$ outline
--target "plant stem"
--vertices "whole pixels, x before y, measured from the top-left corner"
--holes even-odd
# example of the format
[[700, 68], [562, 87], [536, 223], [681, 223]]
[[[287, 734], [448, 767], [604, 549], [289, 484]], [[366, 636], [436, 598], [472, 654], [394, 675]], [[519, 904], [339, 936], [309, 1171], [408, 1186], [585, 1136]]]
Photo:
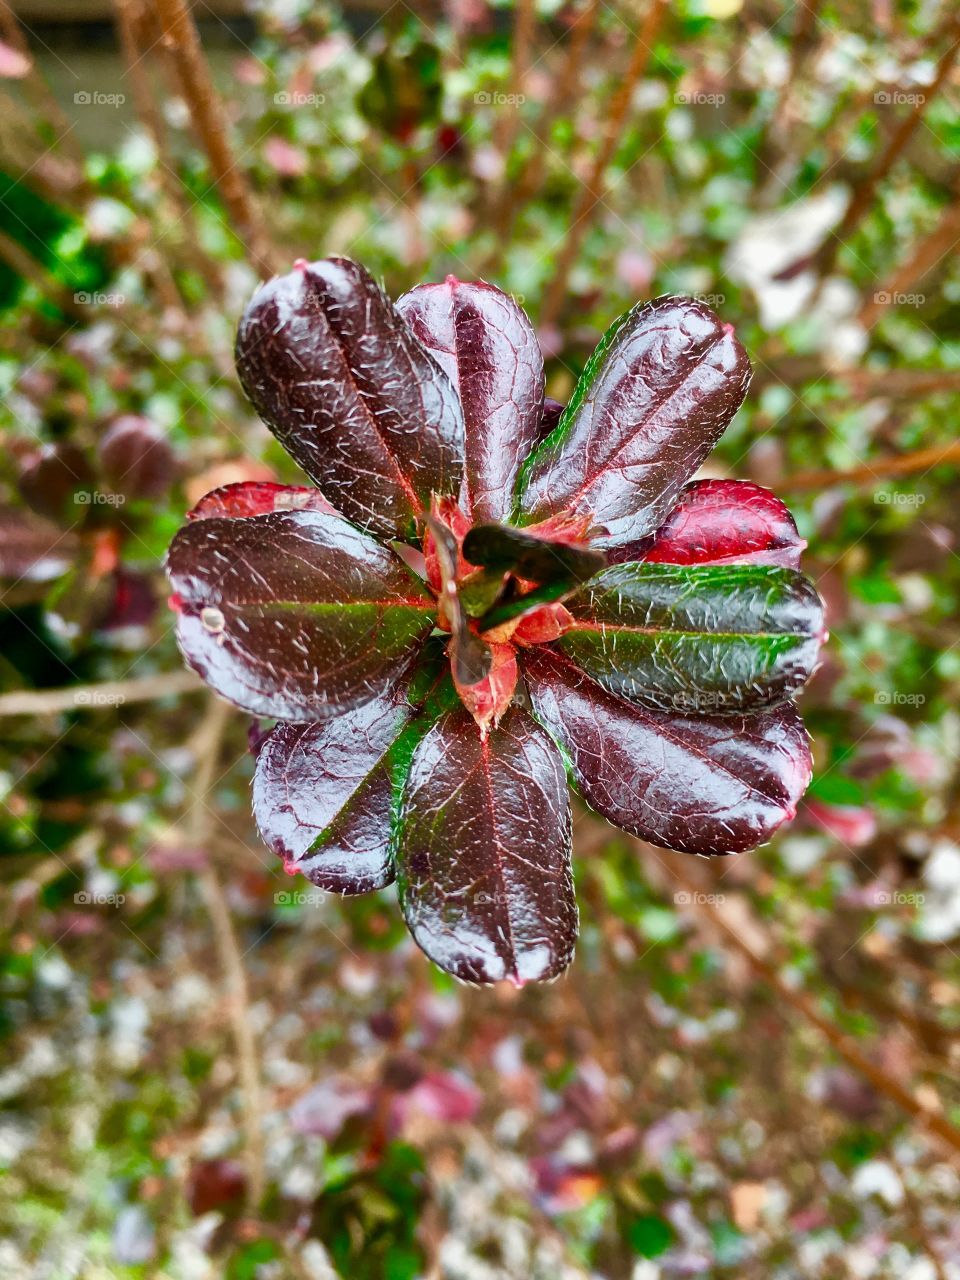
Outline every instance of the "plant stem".
[[568, 277], [594, 215], [606, 192], [605, 174], [621, 139], [635, 88], [646, 71], [667, 6], [667, 0], [651, 0], [640, 31], [635, 40], [629, 66], [607, 112], [607, 122], [602, 141], [575, 205], [567, 235], [560, 249], [555, 272], [545, 297], [540, 317], [540, 326], [546, 328], [555, 324], [565, 299]]
[[866, 329], [871, 329], [899, 295], [910, 292], [946, 257], [955, 249], [960, 239], [960, 190], [956, 190], [936, 226], [915, 245], [910, 256], [897, 267], [880, 290], [874, 291], [862, 307], [857, 321]]
[[228, 136], [225, 112], [215, 89], [196, 26], [185, 0], [152, 0], [163, 34], [163, 42], [172, 57], [198, 135], [207, 156], [213, 180], [221, 194], [235, 230], [245, 242], [248, 251], [263, 275], [273, 274], [277, 259], [243, 172], [233, 154]]
[[29, 715], [37, 716], [67, 711], [100, 710], [130, 703], [148, 701], [174, 695], [201, 691], [204, 687], [192, 672], [181, 670], [138, 678], [87, 684], [77, 684], [58, 689], [17, 691], [0, 695], [0, 717]]
[[960, 463], [960, 443], [955, 442], [948, 445], [934, 446], [891, 457], [884, 458], [844, 471], [828, 469], [798, 473], [791, 477], [785, 477], [779, 487], [784, 490], [793, 492], [817, 490], [842, 484], [869, 484], [886, 477], [896, 477], [928, 471], [934, 467], [948, 463]]
[[[256, 1040], [250, 1015], [249, 990], [241, 951], [219, 878], [212, 862], [208, 860], [198, 877], [213, 930], [215, 944], [228, 991], [230, 1020], [237, 1053], [240, 1083], [244, 1099], [243, 1119], [246, 1142], [247, 1170], [247, 1204], [254, 1210], [262, 1200], [265, 1185], [262, 1093]], [[192, 804], [184, 821], [191, 842], [204, 848], [210, 841], [213, 815], [209, 805], [210, 795], [218, 780], [218, 770], [224, 735], [232, 710], [228, 704], [211, 694], [207, 713], [192, 743], [198, 764]]]

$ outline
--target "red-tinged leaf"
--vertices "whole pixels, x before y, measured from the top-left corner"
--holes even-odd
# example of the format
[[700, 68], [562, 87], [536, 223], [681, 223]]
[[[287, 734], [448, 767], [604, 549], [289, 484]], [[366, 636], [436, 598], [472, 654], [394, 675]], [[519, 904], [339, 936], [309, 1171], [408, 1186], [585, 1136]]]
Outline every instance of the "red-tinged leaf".
[[465, 430], [464, 508], [476, 520], [503, 520], [513, 508], [515, 486], [520, 467], [539, 437], [544, 385], [543, 362], [535, 334], [526, 315], [510, 296], [484, 282], [464, 283], [449, 275], [443, 284], [419, 285], [397, 301], [397, 307], [418, 339], [443, 368], [458, 393], [463, 411]]
[[362, 528], [386, 537], [408, 537], [417, 518], [429, 508], [431, 493], [456, 494], [461, 484], [464, 442], [461, 406], [446, 374], [416, 340], [391, 302], [362, 266], [342, 257], [298, 264], [290, 274], [270, 280], [254, 295], [242, 318], [237, 336], [237, 368], [244, 390], [282, 444], [345, 516]]
[[279, 724], [270, 734], [259, 752], [253, 787], [254, 815], [264, 842], [285, 861], [289, 870], [296, 870], [320, 888], [342, 894], [358, 894], [383, 887], [394, 879], [390, 850], [394, 784], [388, 753], [415, 712], [402, 692], [392, 690], [321, 724]]
[[791, 819], [811, 777], [811, 753], [800, 715], [792, 703], [750, 717], [686, 716], [641, 708], [607, 692], [558, 653], [539, 648], [524, 655], [523, 666], [535, 714], [569, 758], [576, 785], [589, 805], [612, 823], [656, 845], [689, 853], [710, 855], [740, 852], [768, 841], [781, 824]]
[[169, 439], [159, 426], [148, 418], [137, 415], [124, 415], [113, 422], [99, 441], [98, 454], [101, 467], [113, 491], [131, 498], [149, 498], [163, 496], [173, 482], [176, 472], [176, 460]]
[[877, 816], [866, 806], [829, 804], [815, 799], [811, 799], [805, 803], [806, 815], [815, 825], [833, 836], [848, 847], [860, 847], [870, 843], [877, 835]]
[[806, 543], [800, 536], [793, 518], [785, 504], [770, 491], [752, 482], [726, 479], [707, 479], [688, 484], [662, 527], [647, 538], [615, 549], [609, 556], [611, 563], [642, 561], [655, 563], [698, 564], [744, 563], [774, 565], [797, 569]]
[[485, 641], [492, 644], [509, 642], [524, 647], [546, 644], [556, 640], [574, 625], [573, 617], [562, 603], [548, 603], [535, 606], [507, 622], [483, 633]]
[[813, 672], [824, 636], [823, 605], [812, 583], [794, 570], [756, 565], [684, 565], [631, 563], [608, 567], [564, 602], [575, 622], [556, 644], [580, 667], [611, 692], [656, 709], [683, 714], [695, 712], [734, 714], [756, 711], [785, 701], [795, 694]]
[[213, 518], [244, 518], [280, 511], [308, 510], [339, 515], [318, 489], [308, 486], [292, 486], [271, 482], [246, 481], [225, 485], [204, 495], [186, 515], [189, 520]]
[[482, 731], [486, 731], [491, 723], [497, 725], [513, 699], [518, 673], [515, 649], [512, 644], [494, 643], [489, 646], [492, 657], [491, 669], [481, 681], [472, 684], [462, 685], [458, 683], [454, 671], [454, 682], [461, 700]]
[[591, 358], [556, 429], [538, 448], [522, 471], [520, 511], [525, 522], [539, 521], [562, 512], [590, 517], [606, 531], [594, 543], [608, 548], [649, 535], [662, 524], [685, 483], [711, 450], [743, 400], [750, 377], [749, 358], [731, 330], [707, 306], [690, 298], [664, 297], [634, 309], [614, 323]]
[[17, 507], [0, 507], [0, 578], [7, 584], [20, 582], [36, 584], [49, 582], [66, 574], [80, 558], [81, 548], [76, 536], [59, 528], [45, 519]]
[[433, 499], [430, 512], [432, 520], [427, 522], [423, 543], [425, 578], [432, 591], [439, 595], [444, 585], [437, 542], [433, 527], [436, 522], [447, 531], [444, 535], [445, 546], [450, 547], [448, 535], [452, 535], [455, 541], [456, 549], [452, 578], [458, 580], [470, 573], [471, 567], [462, 555], [462, 542], [470, 527], [470, 521], [460, 507], [456, 499], [448, 496]]
[[436, 964], [461, 980], [482, 984], [509, 978], [516, 983], [558, 976], [571, 961], [577, 932], [577, 912], [570, 864], [571, 818], [563, 763], [550, 739], [523, 709], [511, 706], [498, 727], [484, 737], [465, 709], [449, 712], [424, 736], [413, 757], [404, 798], [397, 862], [398, 882], [405, 919], [417, 943]]
[[426, 518], [429, 534], [432, 540], [432, 552], [440, 575], [439, 622], [451, 630], [450, 654], [454, 680], [458, 689], [477, 684], [485, 679], [490, 672], [493, 660], [490, 648], [470, 627], [470, 621], [459, 595], [457, 581], [459, 550], [457, 537], [449, 527], [431, 515]]
[[433, 626], [436, 607], [421, 583], [391, 551], [337, 517], [318, 512], [279, 512], [246, 519], [201, 519], [187, 525], [176, 535], [167, 556], [167, 569], [179, 610], [176, 636], [187, 663], [221, 695], [254, 714], [296, 721], [325, 720], [366, 702], [395, 683]]

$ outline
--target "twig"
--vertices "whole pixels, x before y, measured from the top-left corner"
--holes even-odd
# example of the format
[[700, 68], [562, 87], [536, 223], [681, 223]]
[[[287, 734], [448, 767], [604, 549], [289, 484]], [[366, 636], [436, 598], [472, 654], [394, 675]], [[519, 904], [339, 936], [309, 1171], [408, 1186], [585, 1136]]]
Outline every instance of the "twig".
[[866, 329], [871, 329], [890, 305], [896, 305], [899, 297], [912, 291], [960, 242], [960, 191], [955, 191], [936, 226], [916, 244], [910, 256], [896, 268], [881, 289], [873, 292], [862, 307], [858, 317], [859, 324]]
[[574, 209], [569, 230], [560, 250], [555, 270], [541, 310], [540, 323], [545, 329], [555, 323], [565, 299], [568, 277], [592, 218], [606, 191], [605, 173], [618, 147], [636, 86], [645, 73], [667, 6], [667, 0], [651, 0], [640, 31], [635, 40], [630, 62], [621, 84], [610, 105], [604, 136]]
[[894, 477], [924, 472], [944, 463], [960, 463], [960, 442], [947, 445], [930, 447], [891, 457], [881, 458], [861, 466], [844, 471], [830, 469], [802, 472], [783, 478], [778, 488], [792, 492], [815, 490], [843, 484], [869, 484], [886, 477]]
[[[248, 1175], [247, 1202], [252, 1209], [260, 1204], [264, 1190], [263, 1106], [256, 1040], [249, 1011], [249, 990], [241, 952], [219, 878], [212, 862], [208, 861], [198, 877], [213, 930], [215, 943], [229, 994], [229, 1015], [238, 1057], [239, 1076], [244, 1099], [244, 1124]], [[218, 779], [218, 769], [225, 730], [232, 710], [228, 704], [211, 695], [207, 713], [193, 742], [199, 764], [193, 791], [194, 799], [184, 821], [191, 843], [203, 848], [210, 840], [212, 823], [209, 796]]]
[[920, 1102], [902, 1085], [864, 1055], [852, 1037], [843, 1031], [819, 1011], [808, 995], [785, 982], [777, 970], [763, 958], [705, 894], [698, 892], [701, 886], [688, 876], [677, 860], [667, 861], [661, 858], [660, 863], [667, 875], [688, 891], [690, 904], [696, 912], [709, 920], [724, 936], [726, 942], [742, 955], [753, 969], [773, 990], [782, 1004], [791, 1007], [824, 1036], [836, 1053], [869, 1082], [876, 1091], [886, 1097], [912, 1118], [926, 1127], [960, 1156], [960, 1130], [941, 1113]]
[[46, 119], [56, 132], [55, 144], [68, 152], [76, 169], [76, 186], [83, 186], [85, 157], [73, 134], [73, 126], [61, 109], [57, 100], [46, 81], [37, 68], [36, 63], [22, 29], [7, 0], [0, 0], [0, 33], [5, 42], [26, 58], [30, 64], [30, 70], [25, 80], [27, 91], [39, 113]]
[[[535, 0], [515, 0], [515, 14], [512, 46], [513, 52], [509, 107], [499, 119], [495, 139], [496, 145], [505, 167], [509, 159], [519, 128], [521, 108], [525, 90], [536, 18]], [[508, 184], [504, 180], [503, 189]]]
[[855, 231], [873, 203], [878, 186], [883, 182], [912, 139], [930, 105], [948, 79], [960, 49], [960, 19], [954, 14], [947, 21], [947, 32], [950, 43], [940, 59], [935, 77], [929, 88], [917, 101], [895, 130], [879, 160], [871, 172], [855, 185], [852, 197], [839, 224], [814, 256], [814, 263], [821, 279], [830, 273], [840, 249]]
[[228, 137], [226, 119], [222, 104], [216, 92], [196, 27], [185, 0], [152, 0], [163, 34], [163, 42], [172, 57], [196, 130], [207, 156], [213, 180], [219, 189], [236, 231], [245, 241], [248, 250], [263, 273], [272, 275], [277, 259], [244, 175], [235, 158]]
[[197, 692], [204, 688], [194, 673], [184, 670], [125, 680], [73, 685], [56, 689], [17, 691], [0, 695], [0, 717], [31, 715], [37, 716], [67, 711], [100, 710], [129, 703], [148, 701], [178, 694]]

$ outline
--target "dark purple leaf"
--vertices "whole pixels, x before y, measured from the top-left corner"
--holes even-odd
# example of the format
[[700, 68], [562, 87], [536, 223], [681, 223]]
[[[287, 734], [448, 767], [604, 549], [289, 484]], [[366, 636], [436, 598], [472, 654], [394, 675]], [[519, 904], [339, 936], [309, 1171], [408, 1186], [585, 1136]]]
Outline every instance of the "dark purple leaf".
[[175, 478], [176, 462], [170, 442], [160, 427], [149, 419], [138, 415], [124, 415], [114, 422], [99, 441], [98, 454], [102, 469], [113, 491], [131, 498], [152, 498], [164, 495]]
[[564, 602], [575, 622], [556, 644], [609, 691], [656, 709], [689, 714], [697, 711], [730, 714], [753, 711], [785, 701], [799, 689], [813, 672], [824, 636], [822, 603], [813, 585], [795, 570], [755, 565], [680, 565], [631, 563], [607, 568]]
[[19, 507], [0, 507], [0, 579], [8, 583], [46, 583], [64, 575], [78, 560], [80, 553], [78, 537]]
[[75, 526], [90, 512], [92, 494], [96, 486], [93, 470], [84, 452], [69, 442], [44, 445], [24, 466], [19, 482], [19, 489], [26, 503], [38, 514], [63, 525]]
[[557, 427], [565, 407], [561, 402], [545, 395], [540, 423], [538, 430], [536, 443], [539, 444]]
[[557, 582], [584, 582], [605, 566], [606, 558], [602, 553], [582, 544], [537, 537], [531, 533], [494, 523], [474, 525], [463, 540], [463, 556], [472, 564], [511, 573], [520, 578], [542, 584]]
[[609, 556], [611, 563], [633, 561], [685, 564], [753, 563], [798, 568], [802, 550], [806, 546], [786, 505], [770, 491], [752, 482], [726, 479], [708, 479], [694, 482], [684, 489], [677, 504], [661, 528], [647, 538], [615, 549]]
[[477, 685], [489, 674], [492, 664], [492, 651], [469, 626], [470, 620], [460, 599], [457, 583], [457, 575], [459, 554], [456, 536], [446, 524], [432, 516], [427, 516], [427, 523], [434, 540], [434, 549], [440, 574], [442, 614], [452, 633], [451, 644], [451, 659], [455, 682], [463, 686]]
[[272, 482], [244, 481], [226, 485], [205, 494], [187, 514], [189, 520], [217, 517], [243, 518], [280, 511], [295, 510], [312, 510], [337, 515], [336, 511], [317, 489], [309, 486], [290, 486]]
[[246, 519], [200, 519], [179, 530], [168, 553], [167, 568], [179, 613], [177, 638], [187, 662], [218, 692], [251, 713], [298, 721], [322, 721], [364, 703], [396, 682], [433, 626], [436, 605], [423, 586], [393, 553], [339, 518], [319, 512], [278, 512]]
[[267, 281], [248, 305], [239, 327], [236, 351], [238, 372], [245, 391], [281, 443], [349, 520], [381, 536], [408, 536], [416, 519], [430, 506], [431, 494], [457, 494], [461, 483], [464, 442], [462, 414], [457, 396], [446, 375], [410, 332], [392, 303], [364, 269], [348, 259], [335, 258], [297, 265], [290, 274]]
[[259, 753], [253, 787], [253, 810], [263, 841], [286, 861], [288, 869], [299, 871], [320, 888], [342, 894], [358, 894], [383, 887], [394, 879], [390, 851], [394, 788], [389, 751], [414, 713], [402, 691], [393, 690], [321, 724], [279, 724], [266, 740]]
[[811, 777], [812, 760], [800, 714], [792, 703], [749, 717], [687, 716], [644, 709], [608, 693], [558, 653], [539, 648], [524, 655], [524, 670], [535, 714], [569, 758], [577, 785], [588, 804], [615, 825], [660, 846], [695, 854], [725, 854], [739, 852], [766, 842], [783, 822], [791, 819]]
[[465, 427], [464, 509], [477, 520], [503, 520], [510, 514], [514, 501], [514, 489], [521, 465], [539, 437], [544, 384], [543, 362], [535, 334], [527, 316], [511, 297], [485, 282], [464, 283], [449, 275], [444, 283], [418, 286], [398, 300], [397, 307], [418, 339], [444, 369], [461, 400]]
[[521, 489], [521, 512], [526, 522], [540, 521], [563, 512], [592, 519], [607, 532], [594, 540], [596, 546], [611, 547], [646, 536], [662, 525], [683, 485], [711, 450], [743, 400], [750, 377], [749, 360], [731, 329], [703, 304], [688, 298], [662, 297], [628, 313], [613, 325], [591, 358], [558, 425], [524, 467]]
[[577, 912], [570, 865], [571, 819], [563, 762], [549, 738], [525, 711], [515, 706], [509, 709], [498, 727], [483, 736], [465, 709], [448, 712], [424, 737], [413, 756], [404, 799], [397, 863], [398, 881], [405, 919], [417, 943], [436, 964], [459, 979], [482, 984], [509, 978], [516, 983], [554, 977], [564, 970], [572, 958], [577, 929]]

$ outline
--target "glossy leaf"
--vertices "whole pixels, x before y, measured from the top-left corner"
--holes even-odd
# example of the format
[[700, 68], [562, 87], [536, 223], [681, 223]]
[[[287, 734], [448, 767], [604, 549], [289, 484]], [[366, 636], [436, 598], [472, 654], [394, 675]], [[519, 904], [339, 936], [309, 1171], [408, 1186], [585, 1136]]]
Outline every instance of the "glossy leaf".
[[634, 563], [609, 567], [564, 602], [575, 623], [556, 643], [585, 671], [612, 692], [651, 707], [672, 711], [728, 714], [759, 709], [785, 701], [799, 689], [813, 671], [823, 636], [823, 607], [813, 585], [795, 570], [751, 565], [685, 566]]
[[26, 462], [19, 480], [19, 490], [29, 507], [43, 517], [68, 527], [74, 527], [90, 514], [92, 493], [96, 488], [96, 478], [84, 451], [67, 441], [44, 445]]
[[309, 486], [291, 486], [272, 482], [242, 481], [223, 486], [205, 494], [187, 514], [187, 519], [228, 518], [244, 518], [281, 511], [312, 510], [334, 515], [338, 514], [317, 488]]
[[397, 307], [418, 339], [443, 368], [458, 393], [463, 411], [465, 430], [464, 508], [476, 521], [503, 520], [511, 513], [519, 468], [539, 437], [544, 389], [543, 362], [536, 336], [527, 316], [510, 296], [485, 282], [462, 282], [449, 275], [444, 283], [419, 285], [397, 301]]
[[493, 523], [475, 525], [466, 535], [463, 542], [463, 554], [471, 564], [511, 573], [520, 578], [541, 584], [556, 582], [584, 582], [604, 567], [606, 560], [604, 554], [585, 545], [542, 538], [528, 532]]
[[712, 449], [743, 400], [750, 377], [749, 359], [732, 330], [702, 303], [688, 298], [664, 297], [632, 310], [613, 325], [591, 358], [556, 429], [548, 437], [525, 466], [521, 484], [521, 516], [528, 523], [563, 513], [590, 517], [607, 531], [595, 540], [596, 546], [611, 547], [648, 535], [663, 523], [684, 484]]
[[462, 409], [448, 378], [412, 334], [391, 302], [363, 267], [343, 257], [299, 264], [290, 274], [270, 280], [255, 295], [242, 317], [237, 338], [237, 368], [244, 390], [282, 444], [345, 516], [362, 528], [386, 537], [408, 536], [415, 521], [429, 507], [431, 494], [458, 493], [461, 481], [464, 443]]
[[188, 525], [178, 533], [168, 553], [167, 567], [179, 611], [177, 637], [186, 660], [218, 693], [253, 713], [297, 721], [324, 720], [367, 701], [396, 682], [434, 623], [434, 602], [418, 580], [391, 551], [337, 517], [317, 512], [278, 512], [249, 519], [203, 519]]
[[811, 776], [812, 762], [807, 737], [798, 711], [792, 703], [748, 717], [699, 715], [687, 716], [645, 709], [605, 691], [561, 654], [539, 648], [524, 656], [524, 671], [535, 714], [559, 744], [570, 763], [576, 785], [589, 805], [612, 823], [659, 846], [696, 854], [730, 854], [765, 843], [782, 823], [792, 818]]
[[692, 483], [684, 489], [677, 504], [659, 530], [646, 539], [617, 548], [609, 555], [612, 563], [632, 561], [685, 564], [753, 563], [798, 568], [802, 550], [806, 546], [786, 505], [770, 491], [752, 482], [726, 479], [708, 479]]
[[571, 961], [577, 932], [577, 912], [570, 865], [571, 819], [563, 762], [546, 733], [521, 708], [511, 707], [499, 725], [484, 738], [465, 709], [446, 714], [425, 736], [414, 753], [403, 804], [403, 824], [397, 858], [398, 882], [405, 919], [418, 944], [437, 965], [463, 980], [483, 984], [509, 978], [515, 982], [551, 978], [562, 972]]
[[394, 784], [388, 753], [415, 712], [402, 692], [394, 689], [321, 724], [280, 723], [269, 735], [259, 753], [253, 787], [254, 814], [264, 843], [318, 887], [342, 894], [356, 894], [383, 887], [393, 879], [390, 847]]
[[450, 651], [454, 680], [458, 687], [475, 685], [484, 680], [491, 670], [492, 654], [489, 648], [470, 627], [470, 619], [459, 597], [457, 579], [459, 550], [455, 533], [437, 518], [428, 515], [427, 522], [440, 575], [440, 619], [451, 631]]

